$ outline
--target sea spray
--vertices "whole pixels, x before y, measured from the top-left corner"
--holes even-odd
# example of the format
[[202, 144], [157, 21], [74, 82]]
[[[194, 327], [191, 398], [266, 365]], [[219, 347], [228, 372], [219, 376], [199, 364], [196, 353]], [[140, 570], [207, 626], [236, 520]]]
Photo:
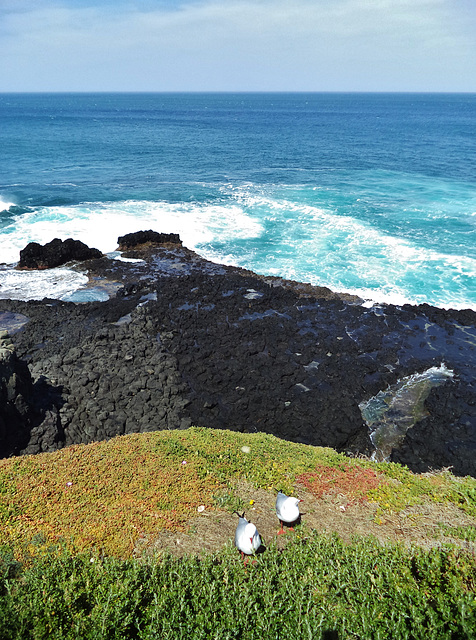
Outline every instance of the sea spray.
[[392, 449], [398, 447], [404, 439], [406, 432], [418, 422], [429, 414], [424, 405], [431, 389], [442, 385], [450, 378], [454, 378], [454, 373], [442, 363], [439, 367], [432, 367], [422, 373], [412, 375], [401, 379], [384, 391], [380, 391], [377, 395], [359, 404], [362, 415], [369, 428], [371, 441], [375, 449], [371, 459], [378, 461], [384, 461], [389, 459]]
[[354, 294], [365, 300], [396, 305], [425, 303], [447, 309], [476, 309], [476, 187], [474, 167], [476, 95], [244, 93], [218, 94], [0, 94], [0, 109], [2, 152], [0, 156], [0, 262], [12, 267], [28, 242], [48, 243], [55, 238], [74, 238], [105, 253], [115, 250], [117, 236], [146, 229], [179, 234], [185, 246], [212, 261]]

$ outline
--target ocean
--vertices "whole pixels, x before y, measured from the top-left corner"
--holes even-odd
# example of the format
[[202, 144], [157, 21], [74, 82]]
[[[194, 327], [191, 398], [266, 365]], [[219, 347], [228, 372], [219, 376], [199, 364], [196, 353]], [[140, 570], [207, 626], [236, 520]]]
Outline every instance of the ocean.
[[70, 298], [85, 281], [85, 276], [64, 269], [35, 273], [14, 271], [20, 250], [31, 240], [43, 244], [57, 237], [78, 239], [107, 253], [115, 251], [119, 235], [143, 229], [179, 233], [184, 245], [210, 260], [359, 295], [369, 302], [429, 304], [445, 308], [476, 308], [476, 94], [410, 94], [260, 93], [105, 94], [0, 94], [0, 298]]

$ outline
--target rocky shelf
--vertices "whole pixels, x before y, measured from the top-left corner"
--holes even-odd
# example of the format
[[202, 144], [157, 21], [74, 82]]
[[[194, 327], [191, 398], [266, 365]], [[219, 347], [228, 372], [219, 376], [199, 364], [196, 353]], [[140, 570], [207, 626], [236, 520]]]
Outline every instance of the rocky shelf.
[[357, 298], [310, 285], [257, 275], [245, 270], [212, 263], [184, 247], [178, 237], [138, 236], [138, 242], [122, 242], [122, 261], [99, 255], [71, 267], [88, 274], [90, 289], [99, 286], [111, 294], [105, 302], [72, 303], [55, 300], [30, 301], [0, 300], [0, 329], [6, 329], [0, 349], [0, 457], [49, 451], [76, 443], [87, 443], [127, 433], [200, 426], [241, 431], [264, 431], [289, 440], [328, 447], [353, 454], [371, 454], [372, 444], [359, 405], [407, 377], [444, 364], [454, 375], [443, 384], [429, 390], [424, 412], [389, 458], [418, 472], [450, 466], [456, 475], [476, 475], [476, 313], [423, 306], [362, 305]]

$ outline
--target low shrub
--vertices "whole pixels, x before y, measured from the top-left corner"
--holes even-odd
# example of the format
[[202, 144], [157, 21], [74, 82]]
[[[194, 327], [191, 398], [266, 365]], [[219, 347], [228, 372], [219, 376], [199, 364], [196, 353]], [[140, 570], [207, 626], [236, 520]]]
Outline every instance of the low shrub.
[[346, 545], [336, 536], [320, 535], [303, 529], [281, 552], [273, 544], [245, 567], [234, 547], [227, 546], [220, 554], [176, 559], [166, 555], [146, 560], [123, 560], [82, 553], [75, 556], [64, 550], [49, 553], [19, 570], [4, 549], [0, 566], [0, 639], [5, 640], [157, 639], [218, 640], [239, 638], [243, 640], [341, 638], [436, 640], [474, 638], [476, 626], [476, 564], [473, 555], [450, 549], [425, 550], [392, 545], [383, 546], [373, 539], [360, 539]]

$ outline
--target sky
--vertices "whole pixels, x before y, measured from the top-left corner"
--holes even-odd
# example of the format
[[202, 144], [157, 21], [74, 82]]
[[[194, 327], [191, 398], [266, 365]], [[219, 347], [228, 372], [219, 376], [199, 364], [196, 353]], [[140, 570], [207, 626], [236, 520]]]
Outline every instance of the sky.
[[377, 91], [476, 92], [476, 0], [0, 0], [0, 92], [115, 91]]

